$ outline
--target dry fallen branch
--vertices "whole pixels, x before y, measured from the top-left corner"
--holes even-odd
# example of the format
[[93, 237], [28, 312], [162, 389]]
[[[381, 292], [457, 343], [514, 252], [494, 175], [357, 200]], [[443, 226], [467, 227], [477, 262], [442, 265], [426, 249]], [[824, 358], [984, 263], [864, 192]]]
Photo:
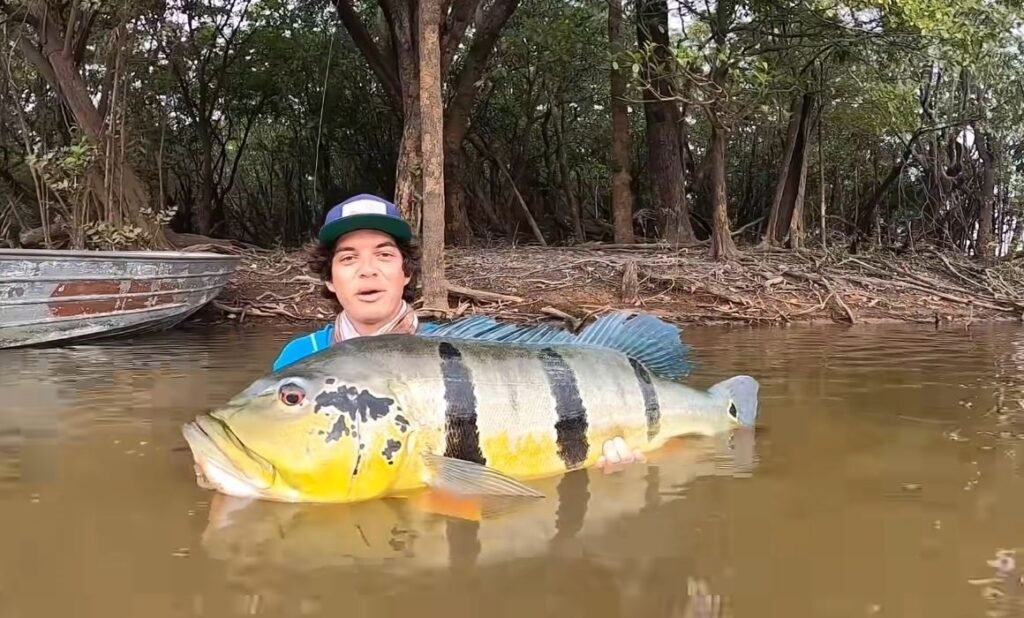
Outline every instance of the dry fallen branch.
[[[983, 268], [958, 255], [924, 253], [908, 256], [829, 253], [772, 249], [743, 251], [736, 261], [724, 264], [709, 261], [706, 248], [692, 249], [655, 245], [590, 245], [571, 247], [544, 247], [532, 246], [447, 249], [445, 258], [451, 296], [460, 299], [460, 309], [432, 317], [440, 319], [468, 313], [485, 313], [506, 321], [529, 322], [554, 316], [578, 326], [594, 315], [617, 309], [641, 309], [678, 323], [779, 323], [808, 320], [842, 321], [854, 324], [876, 321], [930, 322], [1017, 318], [1024, 312], [1024, 264], [1007, 260], [994, 268]], [[320, 294], [323, 285], [306, 271], [304, 253], [261, 252], [243, 249], [245, 264], [212, 308], [240, 319], [262, 318], [322, 321], [333, 317], [336, 307]]]

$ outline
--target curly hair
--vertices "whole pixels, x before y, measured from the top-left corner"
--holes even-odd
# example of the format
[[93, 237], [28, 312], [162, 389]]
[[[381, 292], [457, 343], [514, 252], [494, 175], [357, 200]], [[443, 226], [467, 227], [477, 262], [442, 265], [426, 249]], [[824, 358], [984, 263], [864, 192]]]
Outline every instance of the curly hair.
[[[321, 289], [321, 296], [332, 301], [336, 310], [340, 310], [341, 306], [337, 299], [336, 295], [327, 288], [326, 283], [332, 279], [332, 269], [334, 250], [333, 246], [326, 246], [314, 243], [307, 247], [307, 263], [310, 271], [324, 283]], [[421, 268], [421, 252], [418, 243], [414, 241], [408, 243], [396, 242], [397, 247], [402, 257], [403, 271], [410, 279], [403, 291], [403, 299], [411, 304], [415, 300], [416, 288]]]

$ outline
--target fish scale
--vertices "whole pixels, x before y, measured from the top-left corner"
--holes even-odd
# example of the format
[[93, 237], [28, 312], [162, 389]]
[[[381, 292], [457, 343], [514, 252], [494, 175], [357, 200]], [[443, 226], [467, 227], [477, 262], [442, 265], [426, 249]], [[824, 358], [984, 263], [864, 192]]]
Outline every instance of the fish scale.
[[758, 384], [752, 377], [736, 376], [700, 391], [678, 380], [689, 368], [686, 348], [680, 341], [677, 329], [651, 316], [610, 315], [602, 318], [577, 335], [549, 327], [512, 327], [477, 317], [438, 328], [428, 335], [384, 335], [351, 339], [254, 382], [225, 408], [187, 425], [184, 431], [205, 484], [239, 496], [295, 501], [353, 501], [404, 493], [427, 486], [468, 494], [537, 495], [522, 482], [597, 464], [607, 441], [620, 438], [632, 449], [646, 452], [659, 448], [667, 439], [688, 434], [712, 435], [755, 422]]
[[[449, 415], [461, 413], [473, 418], [472, 428], [482, 446], [483, 463], [520, 478], [544, 476], [594, 464], [601, 454], [601, 443], [618, 435], [639, 450], [652, 450], [665, 442], [659, 427], [668, 426], [670, 435], [684, 425], [694, 433], [710, 433], [714, 424], [697, 392], [687, 393], [687, 387], [644, 374], [651, 383], [644, 382], [625, 355], [609, 350], [558, 345], [538, 347], [445, 340], [440, 342], [408, 339], [402, 355], [409, 362], [423, 363], [438, 346], [458, 350], [463, 371], [447, 379], [441, 372], [429, 378], [422, 374], [409, 380], [418, 385], [407, 400], [418, 425], [442, 440], [421, 445], [465, 460], [471, 457], [450, 441], [460, 436], [444, 430], [450, 426]], [[583, 432], [558, 431], [558, 424], [564, 421], [555, 394], [557, 387], [567, 391], [567, 397], [580, 403], [564, 413], [576, 415], [584, 426]], [[658, 406], [658, 424], [652, 424], [644, 391], [647, 387], [650, 399], [672, 403], [671, 407]], [[566, 365], [564, 371], [545, 370], [544, 351], [556, 353]], [[520, 455], [532, 445], [544, 447], [542, 452], [526, 458]], [[568, 458], [558, 453], [567, 450], [582, 454], [582, 458]], [[453, 407], [444, 394], [462, 397]], [[414, 476], [423, 473], [418, 467], [410, 472]]]

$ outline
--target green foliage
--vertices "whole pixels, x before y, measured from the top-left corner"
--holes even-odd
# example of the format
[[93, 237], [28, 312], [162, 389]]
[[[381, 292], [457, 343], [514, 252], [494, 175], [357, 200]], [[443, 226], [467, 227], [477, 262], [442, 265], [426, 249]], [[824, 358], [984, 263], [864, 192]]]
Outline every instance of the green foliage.
[[[27, 163], [61, 200], [83, 200], [85, 172], [109, 152], [138, 170], [153, 198], [152, 209], [179, 230], [195, 229], [204, 188], [203, 131], [209, 131], [214, 206], [224, 222], [216, 233], [265, 244], [298, 245], [309, 238], [327, 206], [358, 191], [392, 195], [402, 118], [328, 0], [172, 0], [100, 4], [80, 68], [94, 101], [107, 101], [105, 121], [118, 138], [92, 149], [73, 130], [54, 90], [24, 58], [9, 54], [0, 105], [0, 162], [15, 180], [0, 187], [15, 191], [24, 217], [37, 210]], [[878, 221], [898, 236], [908, 221], [922, 226], [938, 213], [932, 238], [951, 238], [965, 246], [976, 223], [981, 165], [976, 151], [959, 145], [973, 125], [990, 133], [998, 146], [1000, 209], [1018, 213], [1024, 203], [1024, 45], [1019, 4], [1008, 0], [801, 0], [786, 3], [752, 0], [734, 3], [725, 32], [718, 33], [718, 3], [673, 1], [672, 66], [690, 154], [690, 192], [699, 236], [707, 233], [707, 189], [701, 177], [710, 132], [707, 112], [713, 104], [730, 128], [727, 155], [728, 206], [737, 226], [763, 219], [775, 187], [792, 101], [807, 92], [821, 105], [823, 162], [819, 162], [816, 127], [812, 133], [805, 193], [816, 204], [824, 188], [832, 226], [845, 232], [860, 207], [916, 134], [924, 136], [879, 208]], [[505, 28], [481, 81], [472, 114], [462, 176], [452, 179], [466, 195], [471, 223], [479, 236], [523, 234], [526, 227], [508, 178], [475, 144], [499, 156], [550, 242], [569, 236], [569, 205], [578, 203], [590, 239], [610, 237], [610, 167], [609, 70], [614, 66], [628, 68], [634, 209], [647, 212], [652, 204], [640, 88], [649, 50], [636, 47], [635, 2], [624, 2], [625, 53], [614, 55], [607, 41], [607, 4], [602, 0], [523, 0]], [[141, 242], [135, 230], [109, 225], [88, 227], [88, 243], [111, 247]], [[373, 41], [387, 37], [376, 0], [354, 2]], [[929, 178], [935, 165], [953, 178], [937, 208], [928, 204]], [[458, 53], [444, 95], [450, 98], [466, 47]], [[723, 84], [711, 80], [715, 69], [727, 69]], [[68, 3], [51, 3], [65, 13]], [[920, 107], [926, 91], [930, 108]]]

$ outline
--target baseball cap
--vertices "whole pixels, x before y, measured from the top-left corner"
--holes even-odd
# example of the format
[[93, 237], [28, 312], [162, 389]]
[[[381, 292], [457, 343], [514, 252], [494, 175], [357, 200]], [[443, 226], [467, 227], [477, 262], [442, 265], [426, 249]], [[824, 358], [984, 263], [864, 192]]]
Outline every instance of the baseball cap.
[[319, 232], [319, 242], [324, 245], [331, 245], [341, 236], [352, 231], [363, 229], [377, 230], [388, 234], [402, 242], [410, 242], [412, 235], [411, 227], [402, 217], [398, 209], [392, 202], [370, 194], [360, 194], [349, 198], [328, 210], [324, 223]]

